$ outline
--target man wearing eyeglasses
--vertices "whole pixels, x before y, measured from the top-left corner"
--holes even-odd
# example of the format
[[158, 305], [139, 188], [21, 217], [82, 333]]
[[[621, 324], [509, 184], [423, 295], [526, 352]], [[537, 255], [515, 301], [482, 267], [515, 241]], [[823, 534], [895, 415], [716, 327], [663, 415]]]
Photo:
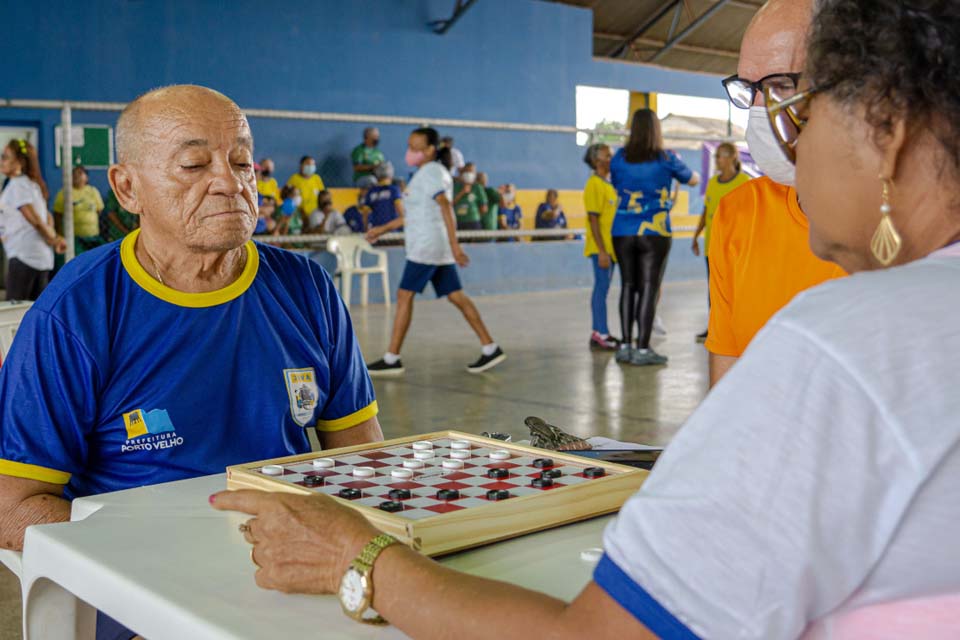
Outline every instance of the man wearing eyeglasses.
[[738, 108], [751, 109], [746, 138], [752, 158], [766, 175], [736, 189], [721, 200], [715, 215], [710, 248], [710, 286], [711, 304], [708, 335], [705, 345], [710, 353], [710, 383], [714, 386], [744, 352], [756, 333], [798, 293], [830, 279], [846, 275], [839, 267], [815, 257], [808, 245], [808, 223], [794, 188], [794, 168], [772, 129], [765, 104], [764, 90], [782, 100], [796, 93], [805, 60], [806, 35], [813, 9], [813, 0], [771, 0], [756, 14], [743, 39], [737, 74], [722, 81], [731, 101]]

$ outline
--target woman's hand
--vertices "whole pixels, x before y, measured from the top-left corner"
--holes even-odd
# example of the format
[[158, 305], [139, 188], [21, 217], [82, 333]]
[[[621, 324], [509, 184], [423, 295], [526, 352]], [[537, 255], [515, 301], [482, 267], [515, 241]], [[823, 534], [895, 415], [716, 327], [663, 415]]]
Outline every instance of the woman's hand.
[[454, 259], [459, 267], [464, 268], [469, 265], [469, 257], [462, 249], [458, 242], [453, 248]]
[[612, 263], [610, 255], [604, 251], [600, 251], [598, 254], [598, 264], [600, 268], [605, 270], [610, 268]]
[[693, 239], [691, 249], [694, 255], [699, 257], [701, 252], [700, 253], [699, 241], [696, 235]]
[[368, 230], [365, 235], [367, 241], [371, 243], [371, 244], [375, 243], [380, 236], [383, 232], [381, 227], [377, 226], [379, 227], [374, 227]]
[[66, 253], [67, 248], [67, 244], [66, 239], [58, 234], [54, 234], [54, 238], [49, 242], [49, 244], [57, 254], [62, 254]]
[[248, 490], [220, 492], [209, 497], [214, 509], [240, 511], [255, 516], [246, 523], [249, 528], [243, 535], [253, 546], [252, 558], [259, 568], [254, 576], [259, 587], [290, 593], [335, 593], [346, 570], [365, 545], [380, 533], [362, 515], [324, 495], [299, 495]]

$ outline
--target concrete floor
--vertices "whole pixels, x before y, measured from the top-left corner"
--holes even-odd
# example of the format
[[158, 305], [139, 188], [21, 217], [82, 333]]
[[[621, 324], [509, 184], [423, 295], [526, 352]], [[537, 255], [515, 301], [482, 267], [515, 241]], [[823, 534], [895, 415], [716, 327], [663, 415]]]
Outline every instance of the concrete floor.
[[[475, 300], [492, 334], [508, 355], [508, 361], [486, 374], [470, 375], [464, 367], [478, 356], [480, 346], [456, 309], [444, 301], [418, 299], [403, 356], [407, 373], [402, 378], [374, 380], [386, 438], [451, 428], [469, 432], [504, 431], [521, 440], [529, 436], [522, 419], [533, 414], [581, 436], [599, 435], [653, 444], [666, 444], [705, 395], [707, 387], [707, 357], [702, 345], [695, 344], [694, 338], [706, 325], [706, 288], [704, 282], [665, 283], [660, 310], [669, 335], [654, 341], [654, 348], [671, 359], [667, 367], [620, 367], [608, 353], [592, 353], [586, 348], [589, 334], [589, 290], [487, 296]], [[379, 359], [388, 344], [393, 309], [378, 305], [351, 310], [365, 358]], [[19, 588], [14, 576], [0, 567], [0, 640], [20, 639]], [[609, 318], [614, 335], [619, 335], [615, 305], [618, 289], [610, 294]]]

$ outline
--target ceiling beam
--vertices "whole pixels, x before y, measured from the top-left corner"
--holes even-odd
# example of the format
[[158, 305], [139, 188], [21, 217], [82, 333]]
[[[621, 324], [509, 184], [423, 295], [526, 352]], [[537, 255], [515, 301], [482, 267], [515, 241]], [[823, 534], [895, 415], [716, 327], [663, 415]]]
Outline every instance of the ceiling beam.
[[669, 0], [663, 4], [652, 14], [638, 26], [636, 30], [608, 53], [607, 56], [614, 58], [622, 57], [625, 52], [628, 51], [631, 44], [645, 33], [664, 17], [675, 7], [680, 4], [681, 0]]
[[[729, 50], [693, 45], [682, 43], [678, 43], [673, 47], [678, 51], [716, 56], [734, 59], [739, 59], [739, 52], [734, 50]], [[641, 37], [634, 40], [634, 45], [644, 45], [660, 49], [667, 43], [664, 40]], [[608, 40], [623, 40], [623, 35], [596, 32], [592, 35], [597, 39]]]
[[652, 63], [657, 61], [683, 40], [702, 26], [708, 21], [720, 10], [730, 2], [730, 0], [718, 0], [712, 7], [708, 9], [691, 23], [682, 31], [673, 38], [668, 40], [661, 49], [656, 52], [648, 61]]
[[456, 0], [456, 2], [451, 17], [447, 19], [435, 20], [428, 23], [436, 34], [442, 35], [448, 31], [477, 0]]

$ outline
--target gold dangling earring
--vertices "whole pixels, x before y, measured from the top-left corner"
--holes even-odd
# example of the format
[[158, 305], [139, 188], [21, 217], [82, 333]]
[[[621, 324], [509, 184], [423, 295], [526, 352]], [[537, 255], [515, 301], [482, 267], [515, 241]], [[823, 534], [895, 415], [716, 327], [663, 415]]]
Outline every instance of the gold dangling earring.
[[890, 192], [892, 184], [892, 180], [881, 177], [882, 189], [880, 210], [882, 218], [872, 238], [871, 245], [871, 250], [875, 258], [885, 267], [889, 266], [897, 257], [902, 247], [902, 239], [893, 224], [890, 215], [892, 208], [890, 202]]

